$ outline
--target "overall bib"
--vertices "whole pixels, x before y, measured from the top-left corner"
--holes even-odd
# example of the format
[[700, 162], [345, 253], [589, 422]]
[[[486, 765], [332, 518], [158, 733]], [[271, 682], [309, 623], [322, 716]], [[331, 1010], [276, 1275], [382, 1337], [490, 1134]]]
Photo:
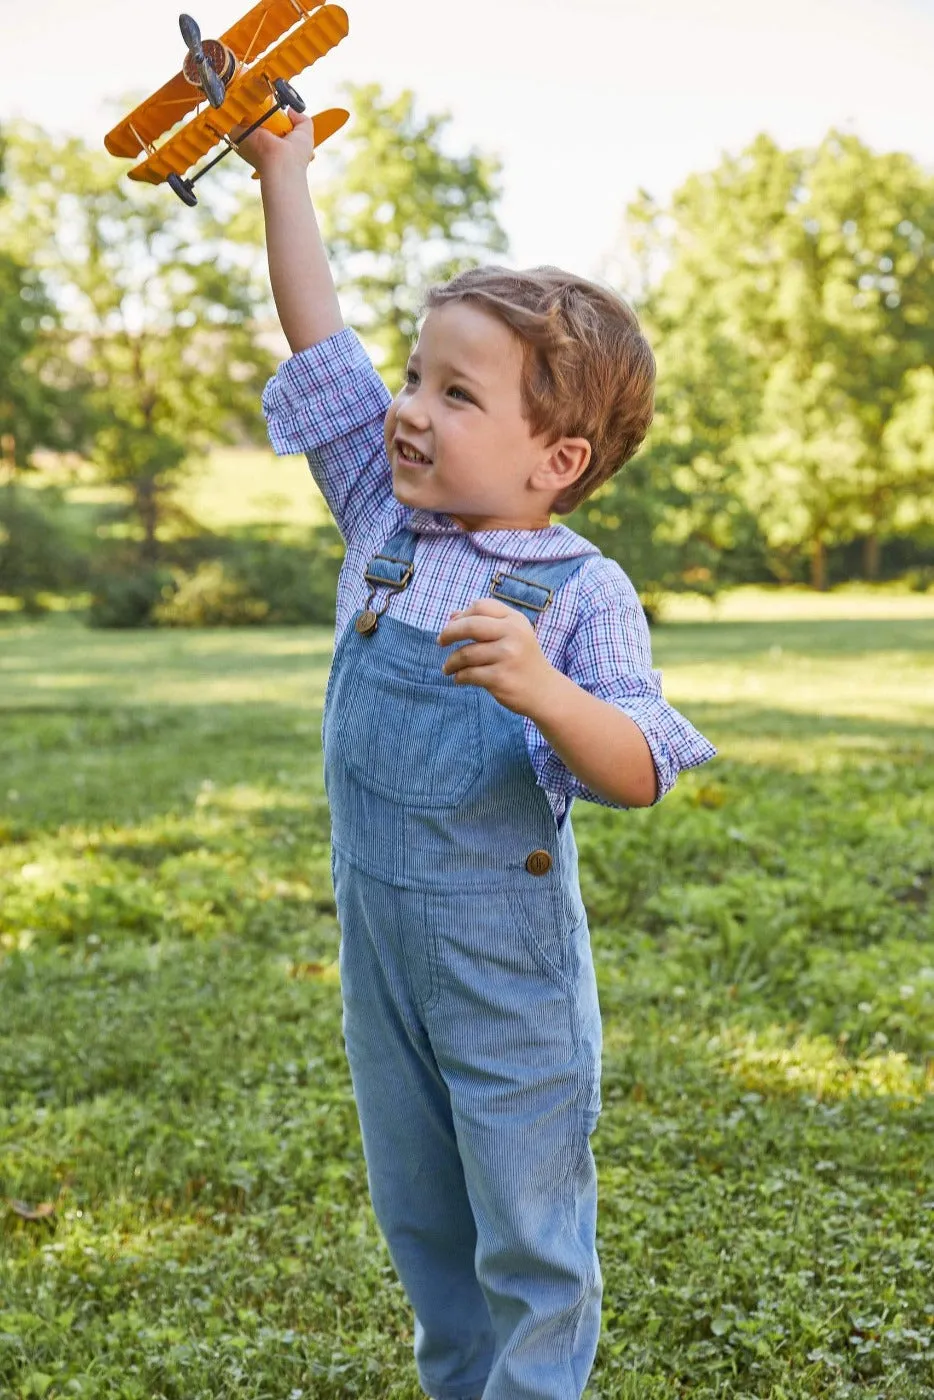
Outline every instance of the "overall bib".
[[[595, 1249], [596, 1177], [589, 1139], [599, 1112], [600, 1023], [587, 923], [577, 878], [577, 853], [569, 818], [557, 823], [529, 759], [522, 720], [479, 687], [458, 685], [440, 670], [445, 654], [433, 634], [368, 609], [350, 623], [336, 647], [325, 703], [324, 738], [326, 784], [332, 822], [332, 866], [341, 932], [340, 965], [346, 1046], [359, 1115], [373, 1207], [415, 1315], [415, 1354], [422, 1388], [437, 1400], [577, 1400], [592, 1366], [599, 1328], [601, 1278]], [[491, 593], [535, 619], [582, 559], [522, 565], [522, 577], [495, 575]], [[367, 576], [384, 609], [412, 576], [416, 536], [402, 530], [368, 564]]]

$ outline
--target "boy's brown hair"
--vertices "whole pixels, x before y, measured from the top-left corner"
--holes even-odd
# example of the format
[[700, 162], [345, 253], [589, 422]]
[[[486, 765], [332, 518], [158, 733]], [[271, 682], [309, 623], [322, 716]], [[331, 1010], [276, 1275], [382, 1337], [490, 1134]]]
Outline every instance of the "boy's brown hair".
[[524, 363], [521, 386], [524, 411], [534, 436], [585, 438], [591, 444], [591, 459], [582, 476], [556, 498], [551, 509], [559, 515], [571, 512], [625, 464], [639, 448], [653, 418], [656, 362], [633, 311], [618, 295], [586, 279], [549, 266], [522, 271], [486, 266], [468, 270], [428, 292], [426, 310], [463, 299], [504, 321], [524, 346]]

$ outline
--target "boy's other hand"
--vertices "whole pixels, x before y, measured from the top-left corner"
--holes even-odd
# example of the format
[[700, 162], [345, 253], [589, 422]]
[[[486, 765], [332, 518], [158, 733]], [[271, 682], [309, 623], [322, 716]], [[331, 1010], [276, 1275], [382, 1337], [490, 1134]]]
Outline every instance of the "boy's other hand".
[[[276, 170], [295, 167], [303, 171], [314, 157], [314, 135], [312, 119], [287, 107], [286, 112], [292, 126], [291, 132], [284, 136], [277, 136], [262, 126], [237, 145], [238, 152], [259, 174], [261, 178]], [[231, 139], [236, 143], [243, 127], [233, 127], [230, 133]]]
[[531, 716], [551, 678], [558, 674], [542, 652], [532, 624], [522, 613], [494, 599], [482, 598], [464, 610], [453, 613], [437, 639], [439, 645], [466, 642], [444, 660], [442, 672], [455, 677], [455, 683], [477, 685], [488, 690], [504, 707], [520, 714]]

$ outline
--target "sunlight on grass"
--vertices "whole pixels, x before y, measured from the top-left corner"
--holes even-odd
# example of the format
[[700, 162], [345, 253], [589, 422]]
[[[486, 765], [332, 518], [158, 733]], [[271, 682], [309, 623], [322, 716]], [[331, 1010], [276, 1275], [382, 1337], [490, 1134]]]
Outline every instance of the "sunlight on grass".
[[[98, 705], [164, 704], [172, 706], [265, 703], [299, 706], [322, 694], [333, 646], [333, 633], [325, 628], [253, 629], [239, 630], [90, 633], [76, 623], [53, 623], [54, 634], [37, 625], [12, 625], [3, 632], [4, 649], [0, 654], [0, 678], [5, 706], [58, 705], [69, 698], [83, 703], [92, 697]], [[54, 635], [56, 645], [50, 655], [48, 641]]]
[[751, 668], [748, 662], [664, 666], [665, 694], [673, 704], [689, 707], [704, 703], [717, 703], [791, 715], [811, 715], [831, 725], [834, 720], [854, 718], [929, 725], [934, 719], [934, 697], [931, 692], [930, 669], [910, 654], [884, 653], [884, 664], [870, 653], [857, 658], [809, 658], [790, 651], [774, 659], [762, 658]]
[[695, 594], [669, 594], [663, 599], [662, 616], [666, 622], [716, 622], [809, 620], [934, 618], [934, 589], [924, 593], [907, 591], [901, 584], [874, 586], [853, 584], [818, 593], [802, 586], [774, 587], [745, 586], [732, 589], [711, 600]]
[[[327, 509], [302, 455], [278, 458], [269, 447], [221, 447], [214, 449], [189, 477], [183, 477], [173, 495], [175, 503], [205, 528], [222, 532], [229, 527], [263, 524], [292, 525], [300, 528], [318, 524], [327, 518]], [[40, 455], [40, 471], [36, 473], [35, 485], [59, 484], [67, 474], [66, 500], [76, 506], [106, 507], [125, 502], [126, 492], [93, 480], [93, 470], [79, 458], [65, 459], [46, 452]]]
[[270, 449], [244, 448], [218, 448], [211, 453], [203, 470], [181, 483], [176, 495], [179, 505], [207, 528], [220, 531], [232, 526], [274, 523], [303, 527], [318, 524], [328, 518], [326, 506], [312, 478], [304, 456], [277, 457]]
[[768, 1032], [742, 1034], [724, 1032], [712, 1038], [707, 1045], [726, 1072], [749, 1090], [767, 1095], [786, 1094], [810, 1094], [819, 1101], [833, 1101], [851, 1097], [863, 1098], [878, 1097], [918, 1101], [927, 1095], [934, 1095], [934, 1063], [914, 1065], [904, 1053], [887, 1050], [851, 1059], [827, 1037], [798, 1035], [790, 1044], [776, 1028]]
[[208, 780], [202, 786], [196, 801], [197, 808], [213, 808], [223, 812], [240, 813], [249, 813], [267, 810], [273, 797], [278, 808], [303, 812], [308, 808], [308, 796], [297, 791], [284, 788], [252, 786], [245, 784], [237, 784], [227, 788], [216, 788], [212, 781]]

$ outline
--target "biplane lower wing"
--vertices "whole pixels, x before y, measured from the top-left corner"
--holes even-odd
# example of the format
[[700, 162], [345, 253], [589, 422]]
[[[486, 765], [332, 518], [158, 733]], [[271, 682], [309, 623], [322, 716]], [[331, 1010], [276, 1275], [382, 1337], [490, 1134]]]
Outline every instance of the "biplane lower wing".
[[[265, 109], [273, 105], [272, 83], [278, 78], [290, 78], [315, 62], [344, 38], [349, 30], [348, 14], [338, 5], [324, 4], [244, 74], [231, 81], [222, 109], [206, 108], [128, 173], [131, 179], [159, 184], [171, 173], [190, 169], [217, 144], [226, 139], [234, 126], [247, 126]], [[281, 134], [291, 128], [284, 112], [269, 120], [268, 128]], [[345, 113], [342, 120], [327, 133], [332, 135], [346, 119]], [[319, 136], [316, 127], [316, 143], [327, 138]]]
[[157, 138], [176, 124], [205, 100], [203, 92], [194, 86], [179, 72], [160, 89], [135, 109], [104, 137], [104, 145], [113, 156], [133, 158], [152, 145]]

